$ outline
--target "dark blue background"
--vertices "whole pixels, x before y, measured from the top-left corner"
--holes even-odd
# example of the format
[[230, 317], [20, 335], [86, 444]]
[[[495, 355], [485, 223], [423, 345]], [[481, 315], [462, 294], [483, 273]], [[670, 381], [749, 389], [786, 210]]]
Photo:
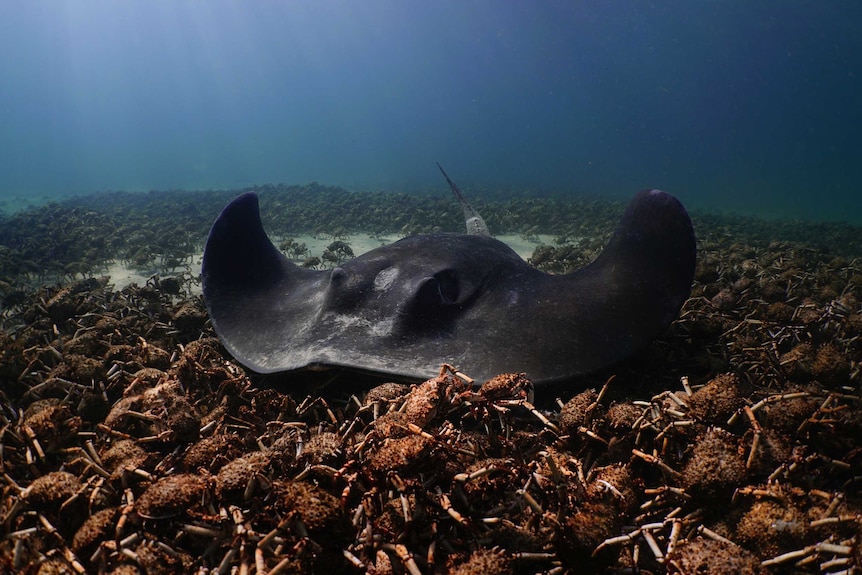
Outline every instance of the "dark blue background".
[[660, 187], [679, 195], [688, 205], [749, 213], [862, 222], [862, 3], [857, 0], [801, 1], [596, 1], [409, 0], [248, 2], [220, 0], [189, 2], [38, 0], [34, 2], [0, 1], [0, 198], [97, 190], [231, 187], [270, 182], [339, 184], [356, 189], [446, 190], [433, 162], [439, 160], [462, 187], [526, 188], [538, 194], [580, 192], [625, 198], [643, 187]]

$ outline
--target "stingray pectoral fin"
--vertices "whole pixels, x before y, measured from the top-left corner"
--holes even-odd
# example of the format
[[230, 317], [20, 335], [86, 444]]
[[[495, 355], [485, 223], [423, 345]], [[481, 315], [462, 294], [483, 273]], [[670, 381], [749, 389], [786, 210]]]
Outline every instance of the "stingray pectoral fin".
[[284, 265], [293, 266], [273, 245], [264, 231], [260, 217], [258, 196], [254, 193], [250, 192], [241, 195], [227, 205], [212, 226], [207, 242], [202, 263], [202, 274], [210, 287], [225, 288], [232, 286], [242, 287], [268, 285], [278, 281], [284, 274]]
[[664, 325], [675, 319], [682, 305], [690, 295], [696, 262], [696, 243], [692, 223], [684, 207], [675, 197], [659, 190], [643, 190], [633, 198], [602, 254], [591, 267], [611, 275], [611, 280], [622, 293], [633, 297], [649, 298], [641, 303], [651, 303], [650, 307], [662, 321]]
[[290, 262], [269, 240], [261, 223], [257, 194], [246, 193], [233, 200], [222, 212], [212, 226], [205, 249], [202, 264], [202, 282], [204, 298], [214, 327], [222, 342], [235, 358], [251, 369], [264, 373], [304, 366], [285, 364], [283, 331], [287, 325], [298, 331], [313, 320], [314, 311], [311, 299], [302, 297], [302, 292], [311, 291], [312, 297], [318, 294], [317, 285], [328, 272], [303, 269]]
[[571, 371], [586, 372], [605, 367], [629, 356], [645, 346], [674, 320], [690, 294], [696, 264], [696, 244], [692, 223], [682, 204], [674, 197], [657, 189], [639, 192], [630, 203], [602, 254], [587, 267], [566, 276], [550, 277], [546, 289], [569, 294], [557, 303], [573, 311], [566, 325], [560, 328], [570, 342]]

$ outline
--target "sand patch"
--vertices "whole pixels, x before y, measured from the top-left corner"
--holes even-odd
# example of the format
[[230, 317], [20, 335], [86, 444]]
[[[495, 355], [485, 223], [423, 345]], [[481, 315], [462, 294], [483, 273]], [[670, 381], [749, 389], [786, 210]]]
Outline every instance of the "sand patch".
[[[109, 264], [106, 273], [117, 290], [121, 290], [132, 284], [143, 286], [155, 275], [163, 278], [177, 275], [183, 272], [183, 268], [167, 269], [154, 268], [150, 269], [131, 268], [126, 262], [115, 260]], [[516, 234], [494, 236], [508, 245], [525, 260], [529, 259], [538, 245], [552, 243], [553, 236], [542, 234], [528, 239]], [[367, 234], [356, 234], [343, 241], [349, 245], [356, 257], [376, 248], [396, 241], [401, 238], [395, 235], [380, 237]], [[308, 251], [307, 257], [321, 257], [323, 253], [335, 240], [306, 235], [293, 237], [294, 242], [305, 245]], [[194, 255], [188, 269], [194, 276], [200, 273], [202, 252]], [[200, 284], [194, 284], [190, 288], [193, 295], [201, 294]], [[273, 238], [275, 245], [280, 245], [282, 238]], [[293, 260], [300, 264], [302, 260]]]

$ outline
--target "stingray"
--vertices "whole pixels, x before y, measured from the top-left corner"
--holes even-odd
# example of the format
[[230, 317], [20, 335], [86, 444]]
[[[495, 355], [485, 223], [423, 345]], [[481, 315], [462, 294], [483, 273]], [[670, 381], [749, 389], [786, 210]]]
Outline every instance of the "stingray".
[[[330, 270], [312, 270], [295, 265], [271, 243], [261, 223], [257, 195], [248, 192], [228, 203], [211, 228], [202, 263], [203, 294], [216, 333], [235, 359], [255, 372], [268, 373], [308, 369], [339, 368], [417, 382], [438, 374], [442, 363], [453, 364], [480, 382], [504, 372], [524, 372], [536, 383], [553, 382], [605, 368], [635, 354], [662, 332], [676, 317], [690, 293], [695, 266], [695, 238], [689, 216], [677, 198], [658, 190], [645, 190], [634, 196], [602, 253], [588, 266], [566, 275], [550, 275], [535, 269], [504, 243], [487, 235], [487, 225], [461, 196], [469, 234], [441, 233], [411, 236], [370, 251]], [[462, 196], [447, 176], [454, 193]]]

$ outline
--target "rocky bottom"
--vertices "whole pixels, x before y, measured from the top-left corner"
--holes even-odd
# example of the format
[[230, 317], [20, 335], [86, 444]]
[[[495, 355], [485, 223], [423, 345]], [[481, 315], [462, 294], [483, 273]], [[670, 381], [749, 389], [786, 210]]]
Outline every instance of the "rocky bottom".
[[524, 374], [506, 374], [471, 386], [470, 365], [444, 366], [421, 385], [375, 382], [348, 374], [265, 377], [251, 375], [231, 360], [212, 333], [203, 304], [176, 280], [158, 280], [117, 291], [98, 278], [41, 290], [4, 313], [0, 339], [0, 522], [0, 572], [32, 574], [290, 573], [449, 574], [617, 573], [672, 574], [857, 573], [862, 569], [862, 417], [860, 387], [862, 274], [857, 262], [786, 242], [749, 247], [703, 227], [694, 293], [671, 328], [639, 356], [613, 370], [554, 387], [534, 389]]

